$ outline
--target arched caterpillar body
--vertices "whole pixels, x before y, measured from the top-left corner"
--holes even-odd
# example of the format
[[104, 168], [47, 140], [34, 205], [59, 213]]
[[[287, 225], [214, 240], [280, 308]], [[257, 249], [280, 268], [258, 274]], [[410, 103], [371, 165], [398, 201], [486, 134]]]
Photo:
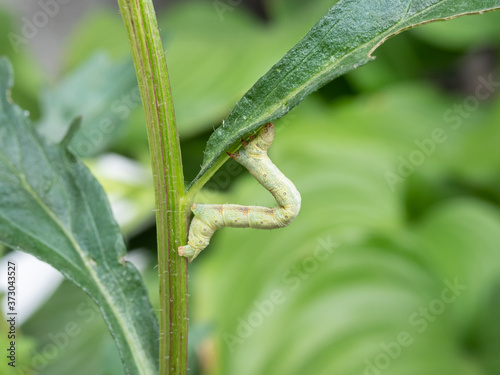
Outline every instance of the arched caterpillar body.
[[194, 216], [189, 229], [188, 244], [178, 248], [179, 255], [189, 258], [190, 263], [209, 243], [210, 239], [216, 230], [225, 227], [272, 229], [284, 227], [291, 223], [299, 212], [301, 204], [301, 198], [300, 194], [294, 185], [272, 162], [266, 154], [274, 139], [274, 129], [273, 124], [269, 123], [253, 138], [247, 143], [242, 140], [243, 147], [234, 154], [228, 154], [239, 163], [246, 167], [259, 183], [267, 189], [275, 198], [278, 206], [271, 208], [256, 206], [244, 206], [232, 204], [217, 205], [211, 204], [193, 204], [191, 208]]

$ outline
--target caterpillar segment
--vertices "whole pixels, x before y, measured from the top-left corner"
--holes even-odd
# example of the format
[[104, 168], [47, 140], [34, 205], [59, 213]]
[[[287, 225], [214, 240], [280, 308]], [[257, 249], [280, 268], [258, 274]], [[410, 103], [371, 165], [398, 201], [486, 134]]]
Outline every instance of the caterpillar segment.
[[270, 208], [258, 206], [246, 206], [231, 204], [218, 205], [194, 203], [191, 208], [194, 215], [189, 230], [187, 245], [178, 248], [179, 255], [186, 257], [192, 262], [198, 256], [200, 252], [208, 246], [210, 239], [217, 229], [225, 227], [269, 229], [274, 229], [284, 227], [290, 224], [299, 213], [301, 204], [301, 196], [295, 186], [273, 163], [266, 153], [274, 139], [274, 125], [270, 123], [263, 127], [255, 137], [251, 137], [248, 143], [242, 140], [243, 147], [234, 154], [228, 153], [233, 159], [244, 166], [259, 183], [271, 193], [277, 202], [277, 206]]

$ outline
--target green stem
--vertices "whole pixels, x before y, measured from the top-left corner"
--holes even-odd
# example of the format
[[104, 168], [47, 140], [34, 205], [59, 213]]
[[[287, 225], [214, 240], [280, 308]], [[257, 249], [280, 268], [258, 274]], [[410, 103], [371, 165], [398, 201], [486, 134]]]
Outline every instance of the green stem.
[[184, 192], [184, 179], [182, 169], [181, 154], [167, 67], [153, 6], [151, 0], [117, 0], [127, 30], [145, 114], [153, 172], [157, 211], [156, 215], [158, 246], [158, 264], [161, 311], [160, 312], [160, 375], [185, 375], [187, 371], [187, 333], [188, 329], [187, 308], [187, 259], [177, 256], [177, 248], [185, 241], [187, 234], [187, 215], [180, 203]]

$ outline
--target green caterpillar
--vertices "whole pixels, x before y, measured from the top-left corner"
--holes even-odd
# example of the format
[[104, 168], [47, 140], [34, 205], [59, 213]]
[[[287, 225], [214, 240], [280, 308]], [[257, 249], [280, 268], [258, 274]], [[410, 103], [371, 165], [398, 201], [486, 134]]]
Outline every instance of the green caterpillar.
[[270, 122], [254, 137], [247, 143], [242, 140], [243, 148], [234, 154], [228, 153], [232, 158], [249, 170], [259, 183], [267, 189], [275, 198], [278, 206], [271, 208], [256, 206], [245, 206], [230, 204], [219, 205], [194, 203], [191, 208], [194, 216], [189, 229], [188, 244], [178, 248], [179, 255], [187, 257], [190, 262], [196, 258], [202, 250], [208, 246], [210, 239], [216, 230], [225, 227], [272, 229], [284, 227], [290, 224], [295, 218], [299, 212], [301, 204], [301, 198], [300, 194], [294, 185], [272, 162], [266, 154], [274, 139], [274, 125]]

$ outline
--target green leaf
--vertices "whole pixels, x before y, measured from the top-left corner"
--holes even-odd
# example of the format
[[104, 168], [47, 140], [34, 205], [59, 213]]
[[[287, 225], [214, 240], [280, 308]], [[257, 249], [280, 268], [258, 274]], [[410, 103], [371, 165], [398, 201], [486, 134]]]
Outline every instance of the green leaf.
[[40, 132], [52, 141], [57, 142], [66, 134], [69, 122], [78, 115], [84, 114], [82, 129], [71, 141], [70, 149], [81, 157], [93, 156], [101, 152], [123, 134], [123, 126], [132, 110], [141, 106], [141, 101], [132, 63], [128, 61], [113, 64], [105, 55], [97, 54], [87, 61], [56, 86], [43, 92], [41, 99], [42, 116], [38, 125]]
[[[7, 59], [3, 58], [0, 62], [0, 242], [10, 247], [28, 252], [53, 266], [88, 293], [99, 306], [116, 342], [127, 374], [157, 375], [158, 341], [157, 323], [140, 275], [136, 269], [124, 259], [126, 250], [122, 235], [112, 215], [109, 204], [101, 187], [81, 161], [77, 160], [70, 152], [60, 145], [49, 143], [33, 130], [24, 112], [10, 100], [9, 93], [12, 83], [12, 69]], [[65, 136], [63, 144], [70, 140]]]
[[497, 208], [483, 202], [471, 199], [459, 199], [439, 205], [431, 211], [417, 231], [422, 241], [421, 250], [426, 253], [442, 277], [452, 279], [459, 277], [461, 283], [467, 285], [467, 291], [457, 303], [460, 308], [460, 312], [457, 316], [461, 329], [467, 330], [467, 323], [474, 316], [480, 313], [483, 308], [480, 304], [485, 303], [486, 295], [499, 279], [500, 265], [498, 261], [499, 257], [500, 227], [500, 215]]
[[470, 48], [473, 44], [478, 45], [482, 44], [486, 45], [500, 41], [500, 36], [498, 32], [498, 25], [500, 21], [500, 11], [487, 14], [461, 18], [445, 24], [439, 22], [426, 25], [413, 30], [413, 35], [430, 44], [446, 50], [465, 50]]
[[[78, 287], [68, 281], [64, 281], [49, 299], [20, 327], [24, 333], [36, 339], [38, 349], [28, 353], [28, 358], [41, 367], [38, 372], [41, 375], [77, 375], [100, 374], [124, 374], [118, 352], [110, 335], [107, 331], [105, 322], [94, 302], [85, 294], [78, 291]], [[49, 347], [54, 344], [58, 346], [58, 356], [54, 358], [47, 358], [45, 348]], [[105, 370], [112, 367], [117, 369], [112, 372]]]
[[478, 318], [478, 328], [476, 336], [474, 338], [477, 344], [477, 355], [480, 359], [487, 374], [493, 374], [500, 373], [500, 359], [497, 354], [500, 352], [500, 340], [497, 339], [500, 337], [500, 324], [497, 317], [500, 315], [500, 279], [492, 289], [482, 310]]
[[29, 46], [28, 39], [25, 38], [21, 27], [26, 27], [24, 22], [20, 22], [19, 15], [14, 9], [0, 5], [0, 35], [4, 36], [0, 41], [0, 54], [8, 57], [16, 68], [15, 74], [16, 86], [12, 94], [14, 99], [35, 118], [39, 116], [38, 101], [37, 95], [44, 81], [46, 74], [43, 69], [33, 50]]
[[209, 177], [227, 158], [223, 151], [236, 149], [238, 140], [268, 122], [284, 115], [315, 90], [337, 77], [370, 61], [372, 52], [388, 38], [404, 30], [420, 24], [457, 17], [462, 15], [482, 12], [499, 8], [500, 0], [471, 0], [466, 2], [455, 0], [391, 0], [377, 1], [365, 0], [361, 1], [346, 0], [336, 3], [297, 45], [293, 48], [242, 97], [223, 124], [213, 133], [208, 142], [201, 170], [193, 183], [206, 173]]

